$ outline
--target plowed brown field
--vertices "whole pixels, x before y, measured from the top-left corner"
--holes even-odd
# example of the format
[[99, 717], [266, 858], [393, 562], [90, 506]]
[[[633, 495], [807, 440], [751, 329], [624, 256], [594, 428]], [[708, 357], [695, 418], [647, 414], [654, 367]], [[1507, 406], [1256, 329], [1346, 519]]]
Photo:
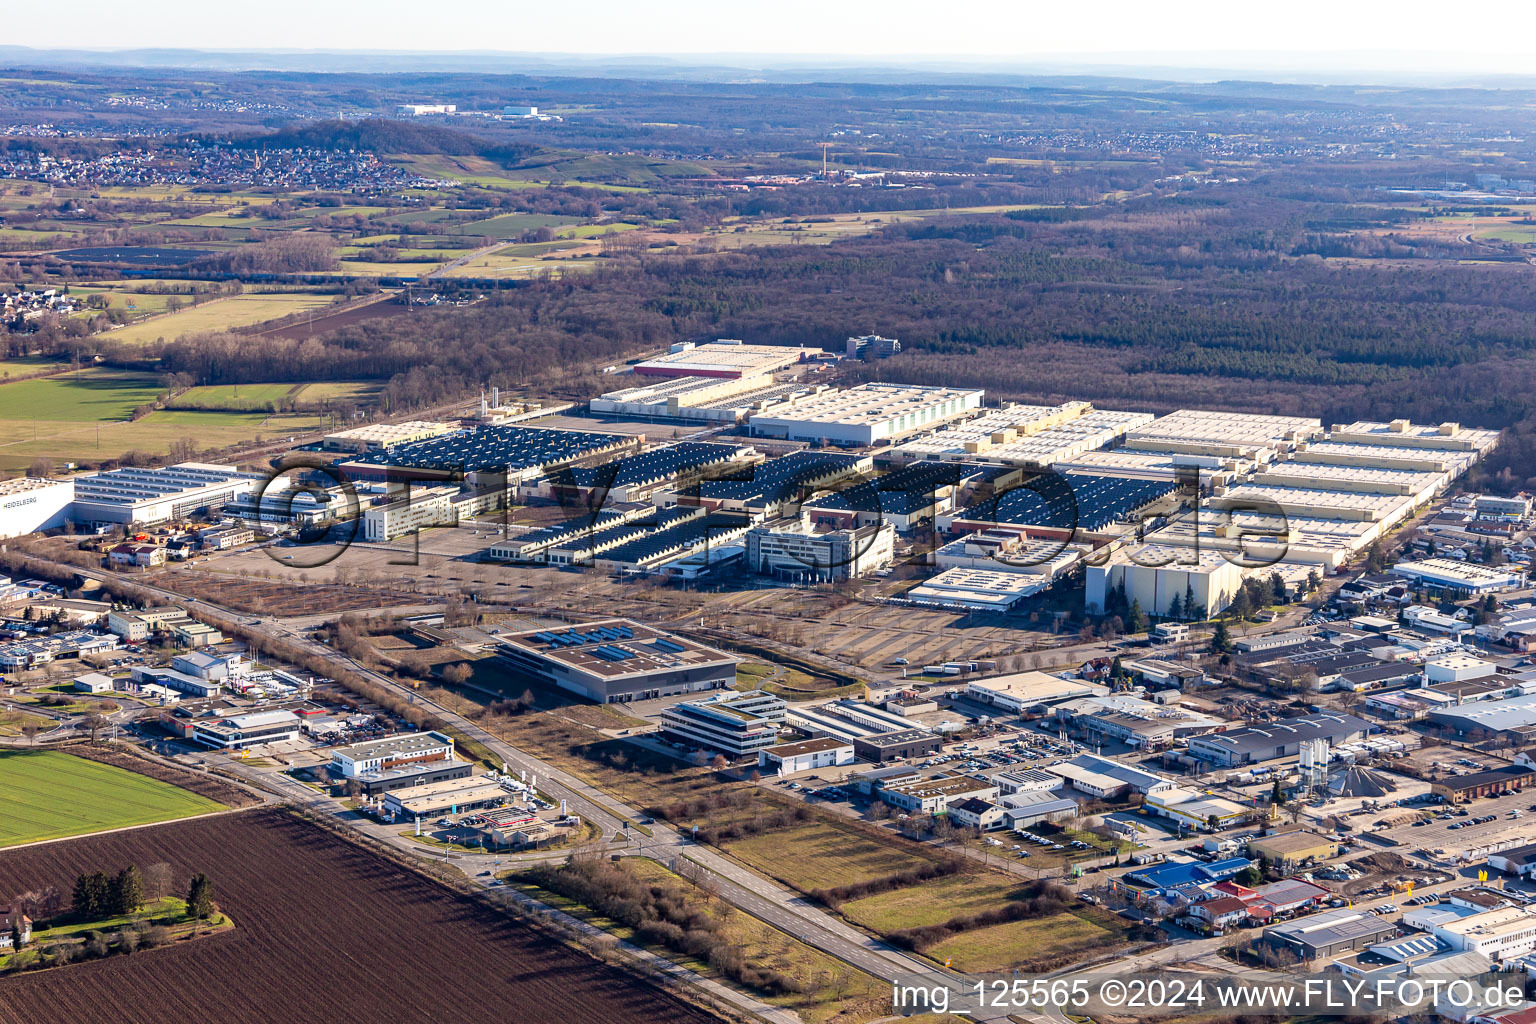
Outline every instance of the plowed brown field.
[[481, 1022], [616, 1024], [709, 1024], [716, 1019], [633, 976], [586, 958], [539, 933], [276, 810], [254, 810], [248, 813], [0, 852], [0, 895], [52, 883], [67, 892], [78, 872], [165, 861], [174, 867], [178, 889], [199, 869], [212, 875], [219, 903], [237, 925], [229, 932], [161, 949], [0, 978], [0, 1022], [47, 1021], [57, 1024], [189, 1024], [194, 1021], [227, 1024], [376, 1024], [380, 1022]]

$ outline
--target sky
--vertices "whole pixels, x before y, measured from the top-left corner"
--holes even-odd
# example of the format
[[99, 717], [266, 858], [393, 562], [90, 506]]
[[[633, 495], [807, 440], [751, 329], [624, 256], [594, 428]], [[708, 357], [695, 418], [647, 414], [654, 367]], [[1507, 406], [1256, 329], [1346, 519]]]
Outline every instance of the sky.
[[210, 3], [206, 0], [70, 0], [67, 20], [49, 4], [20, 4], [6, 15], [5, 43], [42, 48], [122, 49], [131, 48], [448, 51], [605, 55], [768, 55], [817, 59], [847, 57], [869, 62], [915, 63], [927, 60], [1035, 65], [1167, 65], [1248, 68], [1292, 67], [1313, 72], [1387, 68], [1401, 72], [1469, 71], [1484, 74], [1536, 74], [1530, 40], [1536, 37], [1536, 4], [1526, 0], [1484, 0], [1464, 8], [1436, 1], [1289, 0], [1285, 2], [1104, 0], [971, 0], [967, 3], [898, 0], [775, 0], [761, 5], [719, 0], [538, 0], [460, 0], [443, 6], [398, 0], [267, 0], [257, 5]]

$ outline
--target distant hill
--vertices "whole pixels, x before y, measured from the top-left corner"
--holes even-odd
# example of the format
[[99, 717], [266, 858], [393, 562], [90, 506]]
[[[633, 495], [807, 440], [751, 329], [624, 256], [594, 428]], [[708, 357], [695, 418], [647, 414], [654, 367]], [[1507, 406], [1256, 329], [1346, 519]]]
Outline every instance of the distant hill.
[[314, 148], [365, 150], [380, 154], [431, 154], [484, 156], [505, 164], [517, 163], [539, 152], [536, 146], [494, 141], [463, 131], [437, 125], [373, 118], [359, 120], [316, 121], [292, 125], [270, 134], [237, 137], [227, 141], [241, 148]]

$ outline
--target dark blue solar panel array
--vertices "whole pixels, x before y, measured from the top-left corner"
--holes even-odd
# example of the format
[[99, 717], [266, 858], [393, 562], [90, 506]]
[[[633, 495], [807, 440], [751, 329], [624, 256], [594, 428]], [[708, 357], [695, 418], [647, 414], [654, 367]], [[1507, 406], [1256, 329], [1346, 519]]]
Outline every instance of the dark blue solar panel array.
[[1099, 530], [1121, 520], [1136, 510], [1173, 492], [1178, 485], [1173, 481], [1147, 480], [1073, 473], [1048, 474], [1027, 481], [1028, 486], [1006, 490], [1000, 497], [984, 500], [967, 507], [957, 518], [1003, 524], [1037, 526], [1049, 528]]
[[[534, 638], [554, 648], [578, 647], [590, 643], [605, 645], [615, 641], [632, 639], [634, 635], [632, 627], [623, 625], [613, 625], [594, 628], [584, 633], [577, 630], [559, 631], [543, 631], [534, 634]], [[617, 648], [609, 648], [627, 658], [632, 655]], [[604, 650], [601, 646], [594, 650]]]
[[618, 545], [599, 554], [597, 558], [610, 561], [642, 564], [668, 553], [709, 541], [719, 539], [722, 535], [741, 530], [751, 524], [745, 513], [716, 512], [703, 516], [697, 516]]
[[834, 453], [799, 451], [775, 460], [745, 468], [728, 479], [708, 480], [700, 483], [700, 497], [721, 500], [748, 500], [759, 497], [782, 499], [792, 497], [804, 483], [821, 477], [838, 468], [845, 468], [851, 472], [860, 460], [859, 456]]
[[505, 468], [515, 470], [570, 461], [628, 440], [624, 435], [515, 426], [483, 426], [415, 442], [398, 445], [384, 453], [367, 457], [371, 463], [427, 469], [485, 472]]
[[866, 512], [882, 511], [891, 514], [907, 514], [927, 508], [933, 503], [935, 490], [945, 486], [959, 486], [982, 475], [998, 473], [998, 467], [984, 467], [955, 462], [923, 461], [893, 469], [867, 482], [860, 481], [837, 493], [817, 497], [810, 503], [813, 507]]
[[625, 456], [599, 466], [562, 469], [555, 482], [562, 485], [584, 487], [617, 487], [672, 478], [687, 470], [724, 462], [732, 458], [738, 446], [704, 442], [684, 442], [679, 444]]

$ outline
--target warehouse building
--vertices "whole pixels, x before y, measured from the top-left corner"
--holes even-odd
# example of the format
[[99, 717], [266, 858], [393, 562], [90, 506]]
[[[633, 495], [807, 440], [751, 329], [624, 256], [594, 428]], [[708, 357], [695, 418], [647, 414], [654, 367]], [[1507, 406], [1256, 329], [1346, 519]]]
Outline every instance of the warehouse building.
[[0, 540], [46, 530], [61, 528], [70, 517], [71, 505], [75, 498], [75, 481], [27, 477], [0, 480]]
[[956, 610], [1006, 612], [1027, 598], [1048, 589], [1055, 581], [1053, 577], [1015, 572], [952, 567], [943, 571], [902, 595], [905, 600], [920, 605]]
[[642, 384], [606, 393], [590, 401], [589, 408], [592, 413], [628, 417], [729, 424], [739, 422], [752, 413], [771, 406], [777, 402], [823, 390], [826, 386], [776, 381], [765, 375], [739, 377], [688, 376], [667, 378], [650, 377]]
[[993, 706], [1004, 712], [1018, 715], [1037, 706], [1052, 705], [1075, 698], [1108, 694], [1107, 688], [1096, 684], [1062, 678], [1039, 671], [1017, 673], [974, 680], [967, 684], [966, 695], [972, 700]]
[[1274, 461], [1278, 454], [1290, 452], [1309, 441], [1321, 437], [1323, 432], [1319, 419], [1203, 410], [1182, 409], [1153, 420], [1126, 433], [1125, 447], [1136, 450], [1181, 453], [1242, 459], [1260, 465]]
[[1120, 439], [1126, 431], [1151, 421], [1151, 414], [1096, 410], [1089, 402], [1073, 401], [1058, 406], [1010, 405], [984, 411], [974, 417], [897, 445], [890, 453], [894, 459], [930, 459], [979, 462], [999, 465], [1044, 467], [1093, 452]]
[[1185, 827], [1193, 829], [1207, 829], [1214, 819], [1217, 829], [1238, 822], [1251, 812], [1251, 808], [1219, 796], [1178, 787], [1171, 787], [1148, 792], [1142, 805], [1149, 813], [1168, 818]]
[[799, 451], [771, 461], [726, 469], [722, 477], [703, 481], [698, 486], [697, 504], [716, 510], [744, 512], [758, 519], [777, 518], [788, 506], [796, 506], [820, 492], [837, 490], [839, 486], [860, 487], [864, 479], [873, 473], [874, 463], [870, 456], [819, 451]]
[[407, 421], [399, 423], [380, 423], [361, 426], [327, 434], [322, 439], [321, 446], [324, 451], [349, 452], [372, 452], [384, 450], [395, 446], [425, 440], [455, 430], [451, 423], [430, 421]]
[[1419, 425], [1402, 418], [1388, 422], [1359, 421], [1346, 425], [1334, 425], [1329, 434], [1329, 440], [1347, 444], [1374, 445], [1404, 448], [1470, 452], [1483, 455], [1497, 444], [1499, 431], [1464, 428], [1452, 421], [1435, 425]]
[[1306, 830], [1297, 830], [1251, 839], [1248, 845], [1249, 856], [1255, 859], [1266, 858], [1282, 873], [1287, 874], [1310, 864], [1320, 863], [1338, 855], [1338, 844], [1334, 839]]
[[407, 765], [452, 759], [454, 751], [454, 741], [444, 733], [430, 731], [381, 738], [338, 748], [332, 751], [332, 773], [348, 778]]
[[1193, 738], [1189, 742], [1189, 752], [1193, 756], [1220, 766], [1230, 767], [1257, 763], [1276, 758], [1298, 756], [1301, 742], [1325, 738], [1332, 746], [1364, 740], [1375, 728], [1371, 723], [1352, 715], [1340, 713], [1317, 713], [1271, 723], [1250, 726]]
[[1362, 949], [1396, 935], [1399, 927], [1390, 919], [1370, 914], [1364, 911], [1345, 908], [1321, 913], [1274, 925], [1264, 930], [1262, 940], [1270, 945], [1289, 950], [1304, 962], [1334, 956], [1342, 952]]
[[1117, 550], [1102, 564], [1087, 566], [1085, 572], [1085, 606], [1090, 613], [1098, 614], [1107, 608], [1109, 594], [1123, 589], [1128, 603], [1137, 602], [1145, 613], [1157, 616], [1171, 615], [1177, 600], [1181, 615], [1202, 618], [1218, 615], [1231, 604], [1246, 578], [1246, 570], [1226, 553], [1189, 547], [1172, 547], [1149, 543]]
[[1528, 744], [1536, 735], [1536, 694], [1527, 695], [1461, 705], [1436, 707], [1428, 711], [1427, 716], [1432, 723], [1453, 733], [1457, 738], [1494, 739], [1507, 739], [1519, 745]]
[[734, 685], [738, 658], [628, 619], [609, 619], [578, 625], [501, 635], [497, 655], [516, 671], [599, 703], [624, 702], [720, 689]]
[[1536, 877], [1536, 844], [1529, 844], [1489, 855], [1488, 860], [1489, 866], [1506, 874], [1522, 878]]
[[758, 753], [776, 745], [779, 730], [784, 725], [786, 701], [765, 691], [737, 691], [731, 690], [695, 700], [679, 702], [666, 708], [661, 715], [661, 732], [663, 736], [694, 748], [718, 751], [733, 759]]
[[1257, 476], [1256, 482], [1270, 486], [1407, 496], [1419, 504], [1426, 502], [1448, 483], [1450, 477], [1446, 473], [1406, 469], [1336, 465], [1287, 461], [1273, 465]]
[[1514, 765], [1458, 776], [1452, 776], [1431, 782], [1430, 793], [1449, 804], [1457, 804], [1480, 798], [1518, 792], [1536, 782], [1536, 771], [1528, 767]]
[[623, 451], [638, 450], [643, 437], [512, 425], [482, 425], [396, 446], [341, 464], [340, 470], [353, 480], [382, 481], [446, 481], [464, 478], [470, 485], [500, 490], [512, 489], [539, 478], [555, 467], [598, 456], [614, 457]]
[[734, 379], [760, 377], [799, 363], [820, 350], [783, 346], [761, 345], [747, 345], [737, 340], [723, 340], [699, 345], [689, 342], [673, 345], [668, 354], [636, 363], [632, 369], [635, 374], [646, 377], [701, 377]]
[[[94, 526], [151, 524], [217, 510], [230, 500], [249, 494], [267, 482], [260, 474], [240, 472], [235, 466], [194, 463], [183, 463], [161, 469], [128, 467], [76, 478], [70, 517], [74, 521]], [[272, 482], [272, 486], [287, 486], [287, 478], [277, 477]]]
[[1331, 440], [1314, 443], [1294, 454], [1292, 461], [1296, 463], [1395, 469], [1425, 472], [1444, 473], [1448, 479], [1456, 479], [1477, 461], [1478, 453], [1465, 451], [1452, 451], [1394, 446], [1383, 444], [1358, 444]]
[[385, 794], [383, 807], [385, 816], [394, 820], [424, 818], [484, 809], [502, 805], [507, 801], [507, 793], [499, 783], [484, 776], [467, 777], [394, 790]]
[[259, 745], [296, 740], [300, 732], [300, 719], [294, 712], [283, 710], [270, 710], [228, 717], [194, 720], [190, 739], [207, 746], [228, 750], [240, 750]]
[[133, 666], [130, 675], [134, 682], [142, 684], [155, 684], [197, 698], [204, 699], [218, 695], [223, 689], [223, 684], [216, 680], [205, 680], [173, 669], [150, 666]]
[[1516, 569], [1488, 566], [1450, 558], [1432, 558], [1418, 561], [1399, 562], [1389, 570], [1391, 574], [1407, 579], [1414, 587], [1433, 592], [1459, 591], [1472, 595], [1495, 593], [1518, 589], [1524, 586], [1524, 574]]
[[854, 746], [850, 743], [830, 737], [818, 737], [800, 741], [771, 746], [758, 751], [758, 765], [763, 772], [783, 776], [814, 769], [850, 764], [855, 760]]
[[846, 390], [825, 392], [778, 405], [751, 418], [748, 428], [753, 435], [813, 442], [824, 441], [838, 445], [867, 446], [889, 442], [968, 416], [980, 408], [984, 391], [943, 387], [881, 383], [868, 383]]
[[1176, 486], [1172, 481], [1148, 480], [1069, 473], [1047, 473], [999, 479], [988, 494], [959, 511], [938, 517], [938, 528], [952, 535], [979, 531], [1010, 532], [1032, 539], [1068, 542], [1111, 539], [1127, 533], [1142, 514], [1174, 493]]
[[873, 732], [860, 736], [854, 736], [851, 741], [856, 755], [862, 759], [878, 763], [920, 757], [926, 757], [938, 753], [942, 744], [942, 739], [938, 734], [926, 729], [914, 728], [891, 732]]
[[757, 455], [751, 447], [740, 445], [686, 441], [627, 455], [592, 466], [559, 467], [547, 481], [549, 496], [568, 504], [579, 501], [583, 507], [603, 506], [610, 502], [626, 503], [647, 500], [660, 491], [671, 488], [675, 497], [678, 489], [692, 493], [702, 479], [719, 475], [723, 464]]

